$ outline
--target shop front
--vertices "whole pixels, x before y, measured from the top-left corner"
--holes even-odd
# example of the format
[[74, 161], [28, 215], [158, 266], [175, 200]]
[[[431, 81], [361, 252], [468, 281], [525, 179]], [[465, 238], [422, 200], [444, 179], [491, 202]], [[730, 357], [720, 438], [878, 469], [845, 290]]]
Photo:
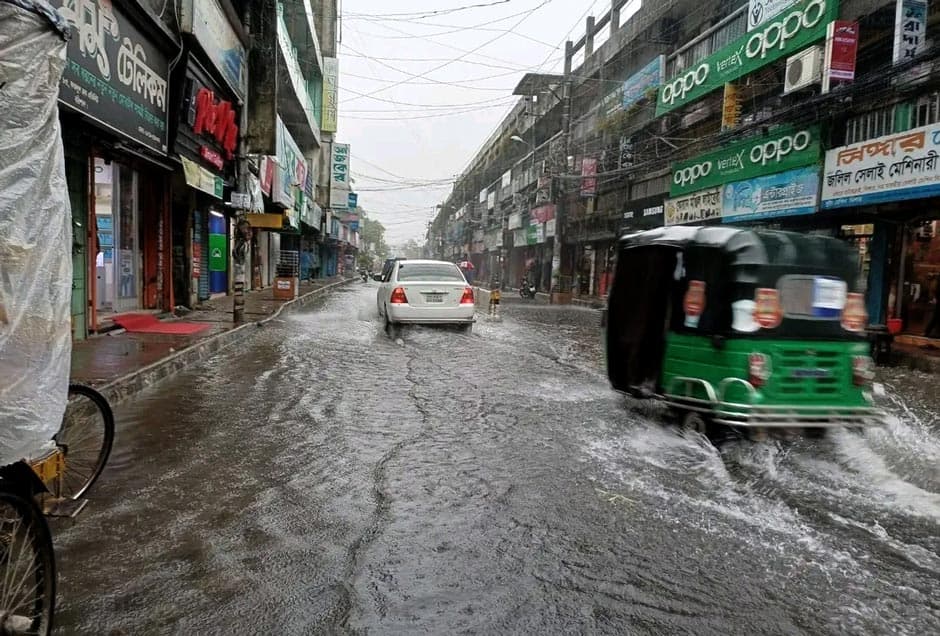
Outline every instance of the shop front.
[[68, 60], [60, 88], [61, 121], [74, 234], [72, 319], [74, 339], [81, 339], [93, 332], [111, 327], [114, 314], [142, 310], [170, 310], [174, 304], [171, 272], [169, 183], [173, 167], [168, 157], [169, 60], [180, 48], [163, 26], [134, 6], [94, 3], [80, 11], [71, 2], [53, 0], [53, 4], [74, 30], [67, 49]]
[[868, 269], [870, 322], [883, 324], [904, 335], [914, 344], [926, 344], [926, 339], [940, 339], [940, 187], [940, 124], [933, 124], [827, 151], [823, 178], [821, 206], [826, 214], [845, 219], [848, 214], [866, 223], [844, 224], [839, 229], [862, 248], [861, 267]]

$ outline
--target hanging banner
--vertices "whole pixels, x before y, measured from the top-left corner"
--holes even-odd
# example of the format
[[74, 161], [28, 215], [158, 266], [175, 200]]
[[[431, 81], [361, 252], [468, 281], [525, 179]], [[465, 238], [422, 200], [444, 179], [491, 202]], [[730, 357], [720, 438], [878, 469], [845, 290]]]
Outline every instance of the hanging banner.
[[913, 60], [925, 50], [927, 45], [926, 34], [928, 7], [927, 0], [897, 0], [894, 35], [893, 61], [895, 65]]
[[222, 200], [224, 195], [224, 180], [220, 177], [212, 173], [195, 162], [184, 157], [180, 156], [184, 171], [184, 177], [187, 184], [195, 189], [206, 193], [218, 199]]
[[545, 223], [555, 218], [555, 204], [547, 204], [533, 209], [530, 212], [530, 219], [539, 223]]
[[821, 207], [825, 209], [922, 198], [940, 195], [940, 124], [934, 124], [893, 135], [884, 136], [854, 145], [837, 148], [827, 152], [823, 177]]
[[820, 128], [818, 124], [800, 128], [785, 126], [771, 129], [766, 136], [756, 136], [697, 157], [674, 164], [669, 195], [676, 196], [714, 186], [818, 163], [821, 157]]
[[829, 24], [827, 36], [822, 83], [822, 93], [828, 93], [833, 87], [854, 81], [859, 32], [859, 26], [857, 22], [843, 21], [837, 20]]
[[349, 144], [334, 143], [332, 148], [331, 161], [330, 208], [344, 210], [348, 208], [349, 200], [348, 195], [350, 191], [349, 156]]
[[338, 59], [335, 57], [325, 57], [323, 59], [322, 110], [321, 132], [336, 132], [338, 120]]
[[730, 130], [738, 126], [740, 122], [741, 108], [739, 89], [734, 83], [726, 83], [724, 89], [722, 113], [721, 130], [723, 132]]
[[665, 225], [670, 225], [698, 223], [720, 218], [722, 213], [722, 200], [720, 188], [711, 188], [680, 197], [666, 200], [664, 204], [665, 210]]
[[814, 166], [729, 184], [723, 187], [722, 208], [722, 222], [737, 222], [809, 214], [816, 212], [819, 195], [819, 166]]
[[594, 158], [582, 158], [581, 175], [581, 197], [586, 198], [595, 197], [597, 190], [597, 177], [596, 179], [598, 161]]
[[168, 97], [169, 59], [122, 10], [121, 3], [94, 1], [52, 0], [51, 4], [69, 24], [72, 30], [67, 49], [67, 60], [59, 90], [59, 101], [113, 131], [163, 155], [168, 152]]
[[828, 23], [838, 17], [838, 0], [802, 0], [773, 18], [687, 69], [682, 70], [663, 84], [658, 93], [656, 116], [660, 116], [690, 103], [735, 80], [745, 76], [779, 59], [790, 55], [825, 37]]
[[306, 177], [306, 162], [298, 147], [286, 127], [278, 115], [276, 123], [277, 162], [278, 166], [272, 189], [272, 198], [274, 202], [289, 208], [294, 206], [298, 196], [302, 196], [302, 186]]

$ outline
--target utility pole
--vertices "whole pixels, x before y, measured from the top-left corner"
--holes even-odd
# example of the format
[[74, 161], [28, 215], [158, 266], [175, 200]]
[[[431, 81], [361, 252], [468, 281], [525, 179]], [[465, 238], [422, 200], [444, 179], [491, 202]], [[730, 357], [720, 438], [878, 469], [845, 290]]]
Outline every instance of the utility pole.
[[[242, 208], [236, 208], [236, 229], [235, 244], [233, 250], [233, 275], [234, 279], [233, 288], [233, 324], [239, 325], [244, 323], [245, 303], [246, 268], [245, 261], [250, 244], [252, 231], [245, 216], [247, 212]], [[248, 128], [248, 120], [247, 103], [243, 101], [240, 114], [240, 136], [237, 156], [238, 164], [238, 186], [245, 194], [249, 194], [248, 179], [249, 172], [248, 163], [248, 150], [245, 132]], [[243, 24], [246, 32], [251, 35], [250, 12], [246, 5], [243, 17]]]
[[[556, 227], [553, 247], [552, 264], [552, 293], [549, 300], [554, 303], [557, 294], [569, 291], [562, 289], [562, 275], [561, 270], [566, 218], [567, 196], [566, 180], [561, 178], [553, 195], [557, 202], [556, 207]], [[571, 110], [571, 70], [573, 54], [573, 44], [569, 39], [565, 46], [564, 70], [562, 100], [562, 153], [563, 164], [562, 177], [568, 172], [569, 141]]]

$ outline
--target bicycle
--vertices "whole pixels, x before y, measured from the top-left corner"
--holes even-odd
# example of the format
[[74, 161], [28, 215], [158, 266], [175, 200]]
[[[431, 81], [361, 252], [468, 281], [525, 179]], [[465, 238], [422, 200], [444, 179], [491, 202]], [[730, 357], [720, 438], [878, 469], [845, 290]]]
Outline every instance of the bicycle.
[[37, 458], [0, 467], [0, 636], [43, 635], [51, 633], [54, 611], [56, 578], [54, 548], [46, 516], [76, 516], [85, 505], [84, 495], [98, 479], [113, 447], [114, 421], [112, 409], [105, 398], [96, 390], [80, 384], [70, 384], [68, 402], [62, 425], [54, 437], [55, 448]]

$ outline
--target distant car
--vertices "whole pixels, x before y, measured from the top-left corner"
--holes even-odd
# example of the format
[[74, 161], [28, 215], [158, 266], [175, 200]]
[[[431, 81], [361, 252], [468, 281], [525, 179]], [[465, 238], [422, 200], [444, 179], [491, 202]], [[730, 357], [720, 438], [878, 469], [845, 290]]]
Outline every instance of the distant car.
[[388, 276], [384, 276], [377, 294], [378, 311], [384, 322], [387, 333], [402, 324], [424, 324], [455, 325], [468, 334], [472, 329], [475, 308], [473, 291], [456, 265], [445, 261], [400, 259], [395, 261]]

